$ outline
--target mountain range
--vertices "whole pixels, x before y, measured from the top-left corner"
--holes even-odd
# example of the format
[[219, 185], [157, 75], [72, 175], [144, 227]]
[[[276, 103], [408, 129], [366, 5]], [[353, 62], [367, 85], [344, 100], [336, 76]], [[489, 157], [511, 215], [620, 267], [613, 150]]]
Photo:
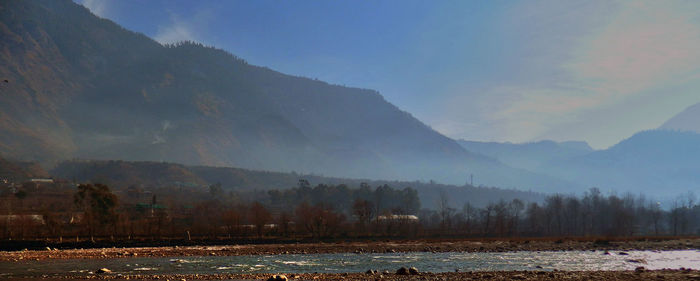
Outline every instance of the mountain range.
[[[580, 142], [564, 142], [560, 143], [548, 141], [520, 144], [465, 141], [461, 139], [460, 144], [471, 151], [495, 158], [506, 164], [575, 183], [588, 188], [596, 187], [605, 192], [643, 194], [658, 199], [672, 200], [700, 189], [700, 134], [691, 127], [675, 127], [681, 124], [694, 125], [694, 122], [682, 123], [696, 113], [686, 110], [670, 120], [665, 125], [658, 129], [640, 132], [607, 149], [593, 150], [587, 144]], [[694, 106], [689, 109], [700, 109], [700, 106]], [[578, 189], [579, 194], [585, 189]]]
[[0, 155], [13, 159], [39, 162], [49, 167], [68, 159], [112, 159], [142, 161], [165, 161], [191, 165], [230, 166], [262, 170], [312, 173], [344, 177], [399, 180], [430, 180], [462, 184], [473, 174], [478, 184], [548, 191], [562, 190], [574, 187], [571, 183], [523, 169], [512, 168], [492, 158], [467, 151], [455, 141], [442, 135], [387, 101], [377, 91], [333, 85], [316, 80], [288, 75], [263, 67], [251, 65], [244, 60], [224, 51], [192, 42], [163, 45], [141, 34], [127, 30], [108, 20], [96, 17], [85, 8], [68, 0], [9, 1], [0, 6], [0, 77], [9, 81], [0, 85]]
[[689, 107], [656, 130], [640, 132], [607, 149], [594, 150], [584, 142], [492, 143], [450, 139], [385, 100], [378, 91], [329, 84], [325, 82], [281, 73], [265, 67], [255, 66], [225, 51], [192, 42], [163, 45], [141, 34], [127, 30], [108, 20], [96, 17], [85, 8], [68, 0], [45, 0], [27, 1], [10, 0], [0, 3], [0, 156], [21, 161], [0, 163], [16, 175], [47, 175], [29, 161], [38, 162], [48, 168], [76, 159], [172, 162], [193, 167], [210, 166], [322, 175], [339, 178], [362, 178], [378, 180], [432, 181], [461, 185], [472, 180], [475, 185], [493, 186], [549, 192], [579, 192], [594, 186], [606, 190], [668, 196], [700, 189], [700, 167], [697, 160], [700, 155], [700, 104]]
[[700, 189], [700, 134], [693, 132], [674, 131], [661, 129], [641, 132], [634, 135], [607, 149], [593, 152], [587, 154], [553, 162], [548, 167], [550, 174], [590, 186], [595, 186], [607, 191], [630, 192], [637, 194], [651, 195], [658, 198], [666, 198], [670, 199]]

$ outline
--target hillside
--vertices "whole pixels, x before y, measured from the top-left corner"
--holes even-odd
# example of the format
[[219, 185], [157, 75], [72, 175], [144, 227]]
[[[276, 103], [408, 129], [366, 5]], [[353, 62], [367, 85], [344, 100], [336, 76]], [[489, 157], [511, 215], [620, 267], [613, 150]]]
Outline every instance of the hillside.
[[659, 129], [676, 130], [687, 131], [691, 131], [700, 133], [700, 103], [698, 103], [689, 107], [680, 113], [670, 119], [663, 124]]
[[0, 157], [0, 184], [3, 180], [14, 181], [21, 181], [33, 178], [44, 178], [49, 177], [49, 174], [40, 166], [36, 163], [30, 162], [23, 162], [13, 161]]
[[357, 178], [415, 180], [434, 180], [451, 183], [463, 183], [470, 174], [475, 174], [479, 184], [553, 191], [568, 188], [568, 183], [504, 165], [496, 160], [468, 152], [459, 145], [383, 99], [377, 91], [339, 86], [315, 80], [287, 75], [262, 67], [250, 65], [240, 58], [220, 50], [189, 42], [164, 46], [143, 35], [126, 30], [108, 20], [97, 18], [86, 9], [68, 0], [5, 1], [0, 8], [0, 75], [10, 82], [0, 85], [0, 153], [18, 159], [40, 162], [47, 166], [72, 158], [175, 162], [190, 165], [228, 166], [277, 171], [291, 171]]

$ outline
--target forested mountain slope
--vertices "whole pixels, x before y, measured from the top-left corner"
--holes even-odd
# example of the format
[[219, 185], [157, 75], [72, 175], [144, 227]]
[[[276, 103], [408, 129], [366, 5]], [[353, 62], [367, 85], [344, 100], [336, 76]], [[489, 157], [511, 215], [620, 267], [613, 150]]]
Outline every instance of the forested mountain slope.
[[553, 191], [572, 187], [568, 183], [523, 170], [511, 168], [493, 159], [468, 152], [453, 140], [445, 137], [385, 100], [377, 91], [339, 86], [315, 80], [287, 75], [262, 67], [254, 66], [227, 52], [193, 43], [164, 46], [143, 35], [126, 30], [110, 21], [96, 17], [83, 7], [68, 0], [8, 1], [0, 3], [0, 77], [9, 81], [0, 85], [0, 155], [51, 164], [72, 158], [167, 161], [194, 165], [232, 166], [263, 170], [310, 172], [334, 176], [410, 180], [420, 179], [462, 184], [473, 173], [479, 184]]

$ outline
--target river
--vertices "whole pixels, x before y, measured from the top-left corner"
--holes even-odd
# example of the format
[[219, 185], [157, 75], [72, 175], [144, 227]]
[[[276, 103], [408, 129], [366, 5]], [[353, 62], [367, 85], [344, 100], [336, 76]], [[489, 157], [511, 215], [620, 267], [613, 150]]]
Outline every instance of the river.
[[99, 268], [108, 268], [116, 274], [201, 274], [224, 273], [325, 273], [364, 272], [369, 269], [394, 271], [401, 266], [413, 266], [422, 271], [432, 272], [471, 271], [553, 270], [577, 271], [586, 270], [632, 270], [640, 266], [650, 269], [668, 268], [672, 269], [685, 268], [700, 269], [700, 250], [680, 250], [678, 251], [614, 251], [607, 254], [601, 251], [553, 251], [531, 252], [527, 251], [496, 253], [470, 253], [456, 252], [438, 253], [422, 252], [378, 254], [364, 253], [265, 255], [234, 256], [147, 258], [90, 259], [26, 261], [18, 262], [0, 262], [0, 277], [59, 276], [82, 276], [89, 275]]

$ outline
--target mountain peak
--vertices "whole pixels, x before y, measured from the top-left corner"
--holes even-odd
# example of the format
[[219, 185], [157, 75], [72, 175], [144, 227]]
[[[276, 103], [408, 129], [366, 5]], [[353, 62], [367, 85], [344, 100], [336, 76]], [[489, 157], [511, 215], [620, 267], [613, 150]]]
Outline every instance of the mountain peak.
[[700, 102], [687, 108], [683, 111], [670, 119], [663, 124], [659, 129], [665, 129], [685, 131], [689, 131], [700, 132]]

